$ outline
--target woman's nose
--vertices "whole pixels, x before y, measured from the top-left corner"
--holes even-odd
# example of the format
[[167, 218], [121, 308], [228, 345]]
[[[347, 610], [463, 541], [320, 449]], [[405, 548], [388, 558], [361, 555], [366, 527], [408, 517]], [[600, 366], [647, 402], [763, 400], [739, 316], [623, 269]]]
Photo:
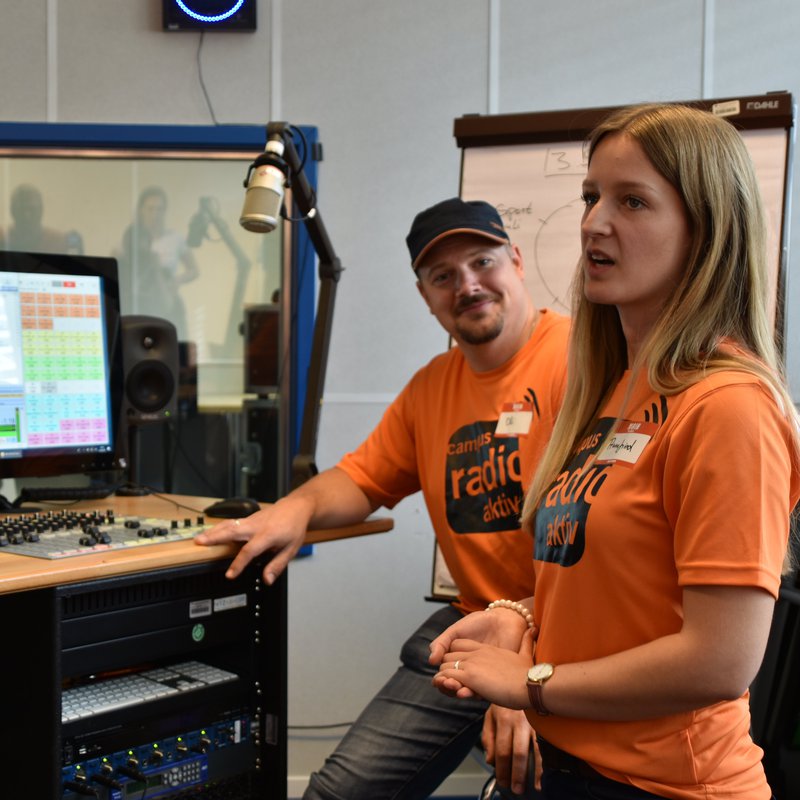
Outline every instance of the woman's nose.
[[610, 221], [610, 217], [605, 204], [600, 201], [597, 201], [585, 209], [581, 222], [581, 229], [584, 234], [594, 234], [607, 232]]

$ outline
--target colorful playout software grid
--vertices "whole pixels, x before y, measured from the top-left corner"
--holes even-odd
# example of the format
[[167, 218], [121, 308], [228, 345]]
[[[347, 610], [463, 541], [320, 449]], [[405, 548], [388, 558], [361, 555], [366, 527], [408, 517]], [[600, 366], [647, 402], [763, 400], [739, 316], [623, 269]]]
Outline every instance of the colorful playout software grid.
[[19, 275], [18, 300], [22, 360], [21, 369], [25, 384], [24, 419], [20, 445], [31, 448], [106, 444], [109, 440], [106, 364], [100, 278], [94, 277], [66, 277], [55, 275]]

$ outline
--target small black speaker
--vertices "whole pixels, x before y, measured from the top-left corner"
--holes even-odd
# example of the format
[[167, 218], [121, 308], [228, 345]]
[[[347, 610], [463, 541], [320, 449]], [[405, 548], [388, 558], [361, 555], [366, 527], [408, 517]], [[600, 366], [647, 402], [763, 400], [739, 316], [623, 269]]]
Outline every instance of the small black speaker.
[[121, 318], [124, 383], [122, 414], [122, 424], [140, 424], [168, 419], [177, 413], [179, 377], [179, 348], [176, 328], [170, 321], [161, 318], [138, 315], [129, 315]]

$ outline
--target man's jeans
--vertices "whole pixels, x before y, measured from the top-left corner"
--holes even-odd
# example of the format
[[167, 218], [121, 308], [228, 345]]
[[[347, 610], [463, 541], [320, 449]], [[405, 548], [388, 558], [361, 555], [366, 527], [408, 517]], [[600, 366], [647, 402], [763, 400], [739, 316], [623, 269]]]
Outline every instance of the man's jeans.
[[401, 666], [365, 709], [319, 772], [312, 774], [303, 800], [425, 800], [460, 763], [478, 742], [487, 702], [475, 699], [464, 700], [447, 697], [434, 688], [431, 682], [436, 669], [428, 663], [430, 642], [462, 615], [448, 605], [436, 611], [405, 643], [401, 652]]

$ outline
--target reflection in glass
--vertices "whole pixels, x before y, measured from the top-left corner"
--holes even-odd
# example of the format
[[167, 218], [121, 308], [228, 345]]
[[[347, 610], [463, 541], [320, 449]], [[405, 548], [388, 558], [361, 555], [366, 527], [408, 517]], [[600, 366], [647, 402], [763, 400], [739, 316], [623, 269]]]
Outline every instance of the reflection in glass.
[[24, 183], [16, 186], [11, 195], [10, 208], [12, 222], [6, 232], [0, 231], [0, 249], [45, 253], [83, 254], [83, 243], [80, 234], [76, 230], [60, 231], [43, 225], [44, 205], [41, 191], [35, 185]]
[[184, 235], [167, 225], [166, 220], [168, 201], [166, 191], [161, 186], [150, 186], [143, 190], [139, 196], [135, 220], [125, 229], [120, 246], [115, 254], [121, 271], [135, 276], [133, 305], [150, 315], [171, 321], [177, 329], [179, 339], [185, 340], [189, 334], [184, 303], [181, 293], [181, 286], [197, 279], [200, 273], [197, 263]]
[[242, 229], [238, 223], [243, 194], [242, 180], [250, 155], [239, 158], [194, 158], [18, 157], [0, 158], [0, 249], [115, 256], [119, 260], [122, 313], [167, 317], [177, 326], [180, 340], [191, 343], [197, 354], [199, 393], [206, 397], [239, 395], [243, 390], [244, 341], [240, 331], [246, 306], [264, 304], [280, 288], [282, 261], [281, 229], [259, 236]]

